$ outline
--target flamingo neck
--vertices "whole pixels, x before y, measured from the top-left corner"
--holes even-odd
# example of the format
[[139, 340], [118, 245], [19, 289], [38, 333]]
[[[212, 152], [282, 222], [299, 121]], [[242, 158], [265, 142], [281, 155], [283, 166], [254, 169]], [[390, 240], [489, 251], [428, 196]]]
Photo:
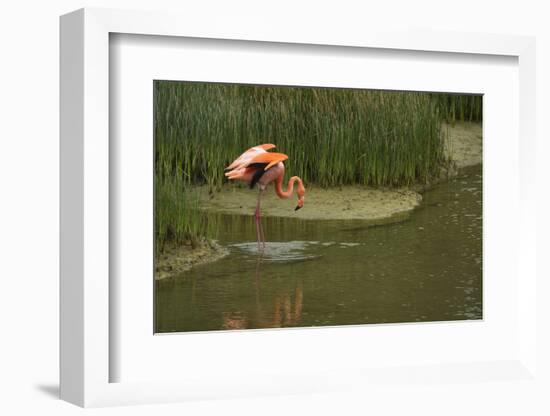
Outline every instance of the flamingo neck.
[[283, 191], [282, 187], [283, 177], [279, 176], [276, 181], [275, 186], [275, 191], [279, 198], [289, 198], [292, 194], [294, 189], [294, 185], [297, 180], [300, 184], [302, 184], [302, 180], [299, 177], [295, 176], [291, 177], [287, 185], [287, 190]]

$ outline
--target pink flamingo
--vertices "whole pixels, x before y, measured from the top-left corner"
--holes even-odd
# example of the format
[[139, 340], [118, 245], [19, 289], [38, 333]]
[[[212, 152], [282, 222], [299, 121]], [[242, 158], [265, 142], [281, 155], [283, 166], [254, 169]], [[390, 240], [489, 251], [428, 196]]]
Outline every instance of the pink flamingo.
[[251, 148], [242, 154], [225, 169], [225, 176], [231, 180], [238, 180], [248, 183], [251, 189], [257, 184], [259, 188], [257, 203], [255, 213], [255, 218], [258, 246], [259, 251], [262, 244], [262, 252], [265, 247], [265, 238], [261, 224], [260, 213], [260, 205], [262, 193], [271, 182], [275, 181], [275, 192], [279, 198], [289, 198], [293, 192], [295, 182], [298, 182], [297, 190], [298, 202], [295, 210], [302, 208], [304, 203], [305, 189], [302, 180], [296, 176], [291, 177], [287, 185], [286, 191], [283, 191], [282, 184], [285, 171], [283, 161], [289, 158], [287, 155], [280, 153], [270, 153], [266, 151], [277, 147], [272, 144], [262, 144]]

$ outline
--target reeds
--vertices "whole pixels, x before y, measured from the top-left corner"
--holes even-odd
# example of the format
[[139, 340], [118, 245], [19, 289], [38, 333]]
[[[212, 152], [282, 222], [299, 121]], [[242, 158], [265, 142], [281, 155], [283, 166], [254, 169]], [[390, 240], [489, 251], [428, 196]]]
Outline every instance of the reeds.
[[446, 122], [453, 124], [457, 121], [480, 122], [482, 121], [482, 95], [460, 94], [447, 94], [437, 93], [435, 94], [431, 94], [432, 99], [436, 102], [443, 117]]
[[399, 186], [426, 181], [437, 175], [445, 162], [441, 121], [481, 120], [481, 96], [323, 88], [309, 88], [155, 81], [155, 129], [156, 219], [157, 249], [162, 250], [165, 240], [194, 241], [209, 233], [208, 219], [198, 211], [198, 198], [190, 193], [191, 185], [207, 184], [210, 192], [218, 191], [224, 182], [224, 168], [245, 150], [260, 143], [275, 143], [278, 151], [290, 155], [285, 163], [288, 174], [300, 176], [305, 182], [323, 187], [351, 184], [374, 186]]
[[214, 221], [217, 217], [210, 217], [203, 211], [199, 209], [200, 195], [196, 191], [185, 185], [181, 177], [171, 177], [161, 178], [156, 175], [155, 182], [155, 251], [157, 256], [163, 252], [168, 241], [177, 245], [184, 244], [190, 244], [194, 247], [206, 238], [215, 238], [217, 228]]

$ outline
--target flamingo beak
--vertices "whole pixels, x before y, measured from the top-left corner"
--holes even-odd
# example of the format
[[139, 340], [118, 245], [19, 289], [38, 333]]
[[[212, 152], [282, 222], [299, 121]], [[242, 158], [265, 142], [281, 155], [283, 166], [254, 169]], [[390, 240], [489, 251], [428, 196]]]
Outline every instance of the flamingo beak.
[[301, 207], [302, 209], [302, 207], [298, 205], [298, 206], [295, 207], [295, 211], [299, 210]]

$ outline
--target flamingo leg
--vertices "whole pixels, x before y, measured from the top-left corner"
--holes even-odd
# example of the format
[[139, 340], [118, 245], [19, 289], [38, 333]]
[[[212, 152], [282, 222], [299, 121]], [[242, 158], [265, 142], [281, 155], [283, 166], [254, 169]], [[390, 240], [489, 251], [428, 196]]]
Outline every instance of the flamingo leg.
[[262, 242], [262, 255], [263, 253], [266, 245], [264, 233], [262, 223], [261, 225], [261, 220], [259, 223], [260, 230], [260, 234]]
[[258, 250], [260, 250], [260, 241], [261, 241], [259, 225], [259, 218], [258, 209], [256, 209], [255, 214], [256, 236], [257, 235]]
[[265, 249], [265, 239], [263, 229], [261, 224], [260, 207], [261, 198], [262, 194], [262, 190], [260, 189], [259, 191], [256, 209], [255, 214], [256, 229], [257, 233], [258, 249], [262, 254]]

